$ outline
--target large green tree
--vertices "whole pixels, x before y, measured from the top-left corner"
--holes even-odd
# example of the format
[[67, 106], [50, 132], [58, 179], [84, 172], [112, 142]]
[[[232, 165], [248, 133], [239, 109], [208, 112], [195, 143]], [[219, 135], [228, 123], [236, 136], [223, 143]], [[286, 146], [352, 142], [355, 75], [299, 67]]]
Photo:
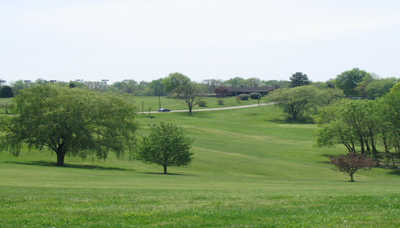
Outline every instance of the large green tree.
[[89, 154], [95, 155], [99, 158], [106, 159], [109, 151], [115, 151], [119, 157], [126, 151], [132, 151], [134, 145], [137, 126], [135, 119], [135, 108], [116, 96], [75, 88], [60, 87], [53, 85], [38, 85], [21, 91], [15, 99], [17, 115], [2, 117], [0, 125], [2, 131], [0, 142], [3, 148], [18, 156], [24, 144], [37, 149], [47, 148], [57, 153], [57, 166], [63, 166], [65, 156], [70, 155], [74, 156], [78, 155], [85, 156]]
[[386, 78], [384, 79], [380, 79], [372, 80], [369, 84], [365, 86], [365, 96], [369, 99], [375, 99], [381, 97], [386, 94], [390, 92], [391, 88], [398, 82], [398, 79], [394, 78]]
[[337, 76], [335, 80], [336, 86], [338, 88], [342, 89], [345, 95], [348, 96], [360, 96], [360, 89], [357, 89], [360, 84], [361, 83], [362, 83], [365, 78], [371, 78], [371, 75], [367, 72], [356, 68], [353, 69], [348, 71], [346, 71]]
[[172, 94], [179, 97], [181, 96], [183, 88], [188, 84], [190, 83], [190, 78], [183, 74], [179, 73], [171, 73], [165, 78], [163, 80], [164, 87], [166, 92], [170, 94]]
[[139, 148], [139, 159], [149, 163], [154, 163], [163, 166], [163, 173], [166, 174], [168, 173], [167, 167], [171, 166], [182, 166], [187, 165], [191, 162], [193, 154], [189, 151], [191, 150], [192, 139], [187, 137], [183, 131], [183, 129], [172, 123], [166, 123], [162, 122], [158, 125], [152, 125], [150, 130], [150, 134], [143, 138], [141, 145]]
[[311, 85], [309, 86], [301, 86], [293, 88], [287, 88], [274, 90], [269, 96], [268, 94], [268, 99], [273, 102], [277, 105], [281, 107], [288, 115], [288, 119], [292, 121], [300, 121], [304, 120], [309, 117], [317, 111], [318, 107], [327, 105], [344, 96], [339, 90], [333, 89], [322, 89]]
[[381, 120], [377, 111], [379, 108], [375, 101], [363, 100], [344, 100], [321, 111], [318, 118], [319, 122], [322, 126], [318, 133], [317, 140], [318, 145], [323, 146], [342, 144], [346, 147], [349, 153], [361, 152], [361, 154], [369, 156], [372, 155], [376, 160], [377, 156], [377, 139], [380, 132], [380, 124]]
[[299, 72], [295, 72], [290, 78], [290, 87], [296, 87], [300, 86], [309, 85], [311, 83], [306, 74]]

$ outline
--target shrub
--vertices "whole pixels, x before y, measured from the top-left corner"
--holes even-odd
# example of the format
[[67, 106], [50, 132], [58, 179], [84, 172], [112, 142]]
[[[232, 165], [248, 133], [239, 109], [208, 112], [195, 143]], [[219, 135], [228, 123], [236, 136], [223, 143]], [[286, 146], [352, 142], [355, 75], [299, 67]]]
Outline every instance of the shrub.
[[254, 92], [256, 93], [251, 93], [250, 96], [251, 99], [258, 99], [256, 100], [261, 99], [262, 95], [260, 93]]
[[251, 97], [247, 94], [240, 94], [239, 97], [240, 100], [249, 100], [249, 97]]
[[207, 107], [207, 102], [203, 100], [198, 100], [197, 103], [198, 106], [201, 107]]

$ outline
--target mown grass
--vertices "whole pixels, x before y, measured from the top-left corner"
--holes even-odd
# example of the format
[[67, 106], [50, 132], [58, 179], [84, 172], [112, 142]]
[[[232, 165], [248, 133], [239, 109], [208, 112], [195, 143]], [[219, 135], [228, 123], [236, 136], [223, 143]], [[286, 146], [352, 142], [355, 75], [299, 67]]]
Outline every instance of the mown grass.
[[[200, 107], [197, 105], [195, 105], [194, 109], [211, 108], [224, 107], [244, 105], [255, 104], [259, 102], [256, 100], [250, 99], [246, 101], [237, 101], [236, 97], [226, 97], [222, 98], [210, 97], [199, 97], [198, 99], [206, 102], [207, 107]], [[139, 111], [145, 111], [146, 113], [150, 108], [153, 112], [159, 109], [159, 104], [158, 97], [150, 96], [126, 96], [126, 98], [134, 103], [137, 107]], [[168, 109], [173, 110], [177, 110], [188, 109], [187, 105], [183, 99], [174, 98], [166, 97], [161, 97], [161, 106]], [[220, 105], [218, 104], [218, 100], [222, 100], [224, 104]], [[265, 103], [265, 97], [260, 101]], [[142, 109], [142, 103], [143, 105], [143, 110]]]
[[250, 109], [197, 113], [190, 117], [187, 113], [166, 113], [151, 119], [144, 116], [137, 116], [141, 126], [140, 134], [146, 134], [150, 123], [162, 121], [174, 121], [185, 128], [186, 132], [195, 139], [193, 150], [195, 156], [192, 164], [187, 167], [169, 169], [173, 175], [161, 175], [161, 167], [134, 161], [118, 160], [112, 156], [106, 161], [82, 160], [78, 158], [68, 158], [68, 167], [62, 168], [54, 167], [55, 156], [50, 152], [26, 152], [18, 159], [4, 153], [0, 154], [0, 227], [211, 227], [398, 227], [400, 223], [400, 190], [399, 173], [393, 170], [376, 169], [356, 173], [356, 183], [349, 183], [346, 176], [333, 170], [326, 156], [344, 152], [343, 147], [325, 148], [315, 148], [313, 137], [317, 126], [310, 124], [286, 124], [282, 118], [282, 114], [277, 108], [269, 106]]

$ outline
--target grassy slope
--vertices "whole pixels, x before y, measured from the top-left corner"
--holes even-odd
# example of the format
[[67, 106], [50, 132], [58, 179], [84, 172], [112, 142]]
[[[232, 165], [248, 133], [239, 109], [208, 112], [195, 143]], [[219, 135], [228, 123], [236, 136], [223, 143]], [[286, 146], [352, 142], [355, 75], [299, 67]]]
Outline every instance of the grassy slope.
[[342, 148], [317, 148], [313, 146], [314, 125], [286, 124], [281, 121], [281, 113], [273, 107], [262, 107], [253, 109], [198, 113], [191, 117], [184, 113], [167, 113], [151, 119], [142, 116], [138, 118], [142, 125], [141, 133], [146, 134], [147, 123], [170, 119], [182, 125], [195, 140], [194, 148], [195, 158], [192, 164], [185, 168], [171, 168], [170, 172], [181, 175], [159, 175], [161, 167], [136, 162], [121, 161], [111, 158], [105, 162], [82, 161], [70, 158], [69, 163], [75, 167], [57, 168], [50, 165], [56, 158], [49, 152], [40, 153], [34, 152], [17, 159], [0, 153], [0, 224], [5, 227], [41, 226], [70, 227], [78, 226], [109, 227], [147, 226], [151, 227], [257, 225], [284, 227], [341, 226], [363, 227], [367, 226], [398, 227], [400, 223], [400, 195], [398, 191], [400, 184], [398, 175], [388, 170], [377, 169], [356, 174], [356, 178], [360, 182], [352, 183], [344, 182], [348, 177], [334, 171], [324, 155], [341, 153]]
[[[256, 104], [257, 100], [250, 99], [247, 101], [240, 101], [240, 103], [237, 102], [236, 97], [217, 98], [213, 97], [203, 97], [199, 99], [206, 101], [207, 107], [202, 108], [214, 108], [219, 107], [236, 106], [241, 105]], [[148, 111], [149, 107], [153, 111], [158, 110], [159, 105], [158, 101], [158, 97], [150, 96], [125, 96], [130, 100], [135, 103], [140, 111], [141, 111], [142, 102], [144, 102], [144, 111]], [[187, 105], [183, 99], [178, 99], [165, 97], [161, 97], [161, 103], [163, 108], [167, 108], [173, 110], [187, 109]], [[218, 105], [218, 100], [224, 100], [224, 105]], [[198, 109], [202, 107], [200, 107], [196, 106], [193, 108]]]

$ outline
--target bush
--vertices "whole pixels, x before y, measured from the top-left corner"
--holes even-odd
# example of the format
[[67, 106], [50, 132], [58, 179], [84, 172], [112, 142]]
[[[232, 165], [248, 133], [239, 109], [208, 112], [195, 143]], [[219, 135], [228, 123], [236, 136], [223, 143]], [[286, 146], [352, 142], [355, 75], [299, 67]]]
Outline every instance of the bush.
[[261, 99], [262, 95], [260, 93], [254, 92], [256, 93], [251, 93], [250, 96], [251, 99], [257, 99], [255, 100]]
[[197, 105], [200, 107], [207, 107], [207, 102], [203, 100], [199, 100], [198, 102], [197, 100]]
[[251, 97], [247, 94], [241, 94], [238, 96], [240, 100], [249, 100], [249, 97]]
[[224, 105], [224, 101], [222, 100], [218, 100], [218, 105]]

